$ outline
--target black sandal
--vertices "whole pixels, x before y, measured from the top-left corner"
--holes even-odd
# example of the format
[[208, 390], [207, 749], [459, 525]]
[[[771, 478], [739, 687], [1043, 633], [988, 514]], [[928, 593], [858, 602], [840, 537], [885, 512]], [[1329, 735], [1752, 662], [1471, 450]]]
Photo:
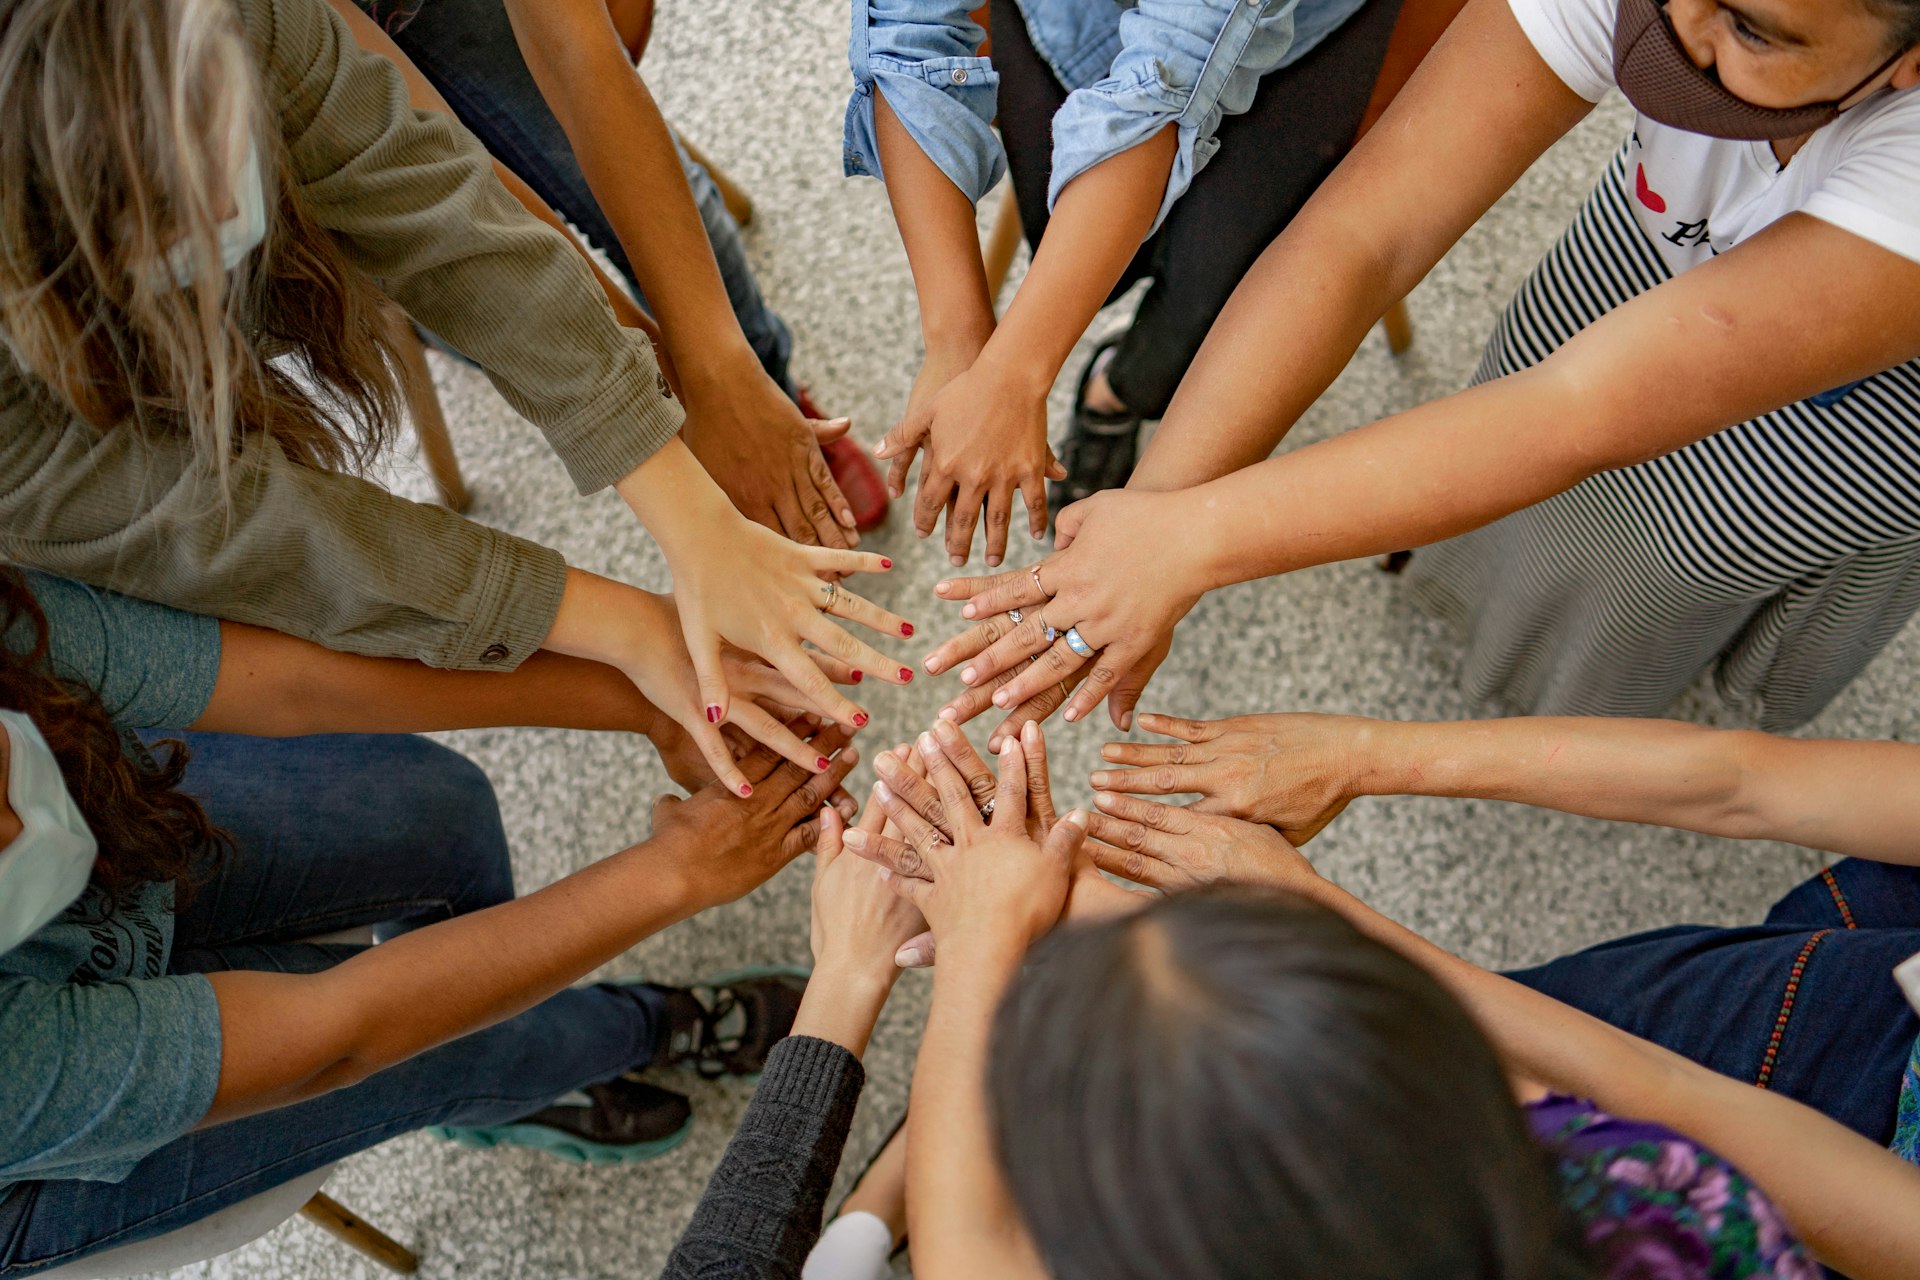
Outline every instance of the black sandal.
[[1129, 481], [1135, 462], [1142, 417], [1130, 411], [1103, 414], [1086, 408], [1087, 389], [1104, 353], [1118, 346], [1125, 336], [1124, 331], [1099, 342], [1079, 380], [1071, 429], [1061, 459], [1068, 472], [1067, 479], [1049, 484], [1049, 510], [1055, 517], [1064, 507], [1103, 490], [1123, 487]]

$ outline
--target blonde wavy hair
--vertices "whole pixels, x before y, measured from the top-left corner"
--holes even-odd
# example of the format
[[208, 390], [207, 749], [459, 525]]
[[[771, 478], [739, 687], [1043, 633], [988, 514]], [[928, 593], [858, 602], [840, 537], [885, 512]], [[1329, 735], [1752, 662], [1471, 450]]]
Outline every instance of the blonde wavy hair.
[[[102, 431], [129, 427], [151, 436], [187, 433], [199, 459], [222, 477], [246, 436], [263, 435], [300, 463], [329, 468], [362, 468], [392, 436], [400, 411], [393, 342], [400, 313], [305, 212], [296, 196], [277, 122], [268, 118], [256, 69], [233, 0], [0, 0], [0, 342], [51, 405], [79, 415]], [[267, 186], [267, 238], [232, 274], [220, 267], [218, 228], [236, 205], [230, 183], [251, 141]], [[177, 285], [168, 258], [175, 245], [192, 245], [193, 279]]]

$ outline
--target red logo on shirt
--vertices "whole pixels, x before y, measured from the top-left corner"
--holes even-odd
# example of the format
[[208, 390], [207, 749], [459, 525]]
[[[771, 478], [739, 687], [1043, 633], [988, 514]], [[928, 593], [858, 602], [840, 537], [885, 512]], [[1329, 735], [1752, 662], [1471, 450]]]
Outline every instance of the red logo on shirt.
[[1643, 165], [1636, 165], [1636, 193], [1640, 201], [1654, 213], [1664, 213], [1668, 207], [1666, 201], [1648, 185]]

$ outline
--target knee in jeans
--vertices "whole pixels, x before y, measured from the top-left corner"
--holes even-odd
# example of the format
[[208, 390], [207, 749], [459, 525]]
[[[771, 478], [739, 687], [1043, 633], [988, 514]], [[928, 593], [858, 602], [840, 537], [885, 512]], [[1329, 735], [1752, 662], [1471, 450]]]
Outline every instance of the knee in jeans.
[[496, 794], [484, 770], [463, 754], [421, 737], [408, 739], [407, 759], [399, 763], [404, 772], [416, 821], [452, 851], [457, 851], [461, 863], [469, 869], [479, 906], [510, 900], [514, 895], [511, 864]]

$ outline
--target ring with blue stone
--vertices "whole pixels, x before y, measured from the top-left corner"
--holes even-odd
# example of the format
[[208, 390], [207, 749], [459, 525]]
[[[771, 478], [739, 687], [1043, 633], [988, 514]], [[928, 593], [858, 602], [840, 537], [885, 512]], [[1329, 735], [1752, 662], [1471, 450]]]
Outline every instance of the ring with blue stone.
[[1084, 658], [1093, 657], [1094, 649], [1078, 634], [1077, 627], [1070, 627], [1065, 634], [1066, 641], [1070, 649], [1076, 654]]

